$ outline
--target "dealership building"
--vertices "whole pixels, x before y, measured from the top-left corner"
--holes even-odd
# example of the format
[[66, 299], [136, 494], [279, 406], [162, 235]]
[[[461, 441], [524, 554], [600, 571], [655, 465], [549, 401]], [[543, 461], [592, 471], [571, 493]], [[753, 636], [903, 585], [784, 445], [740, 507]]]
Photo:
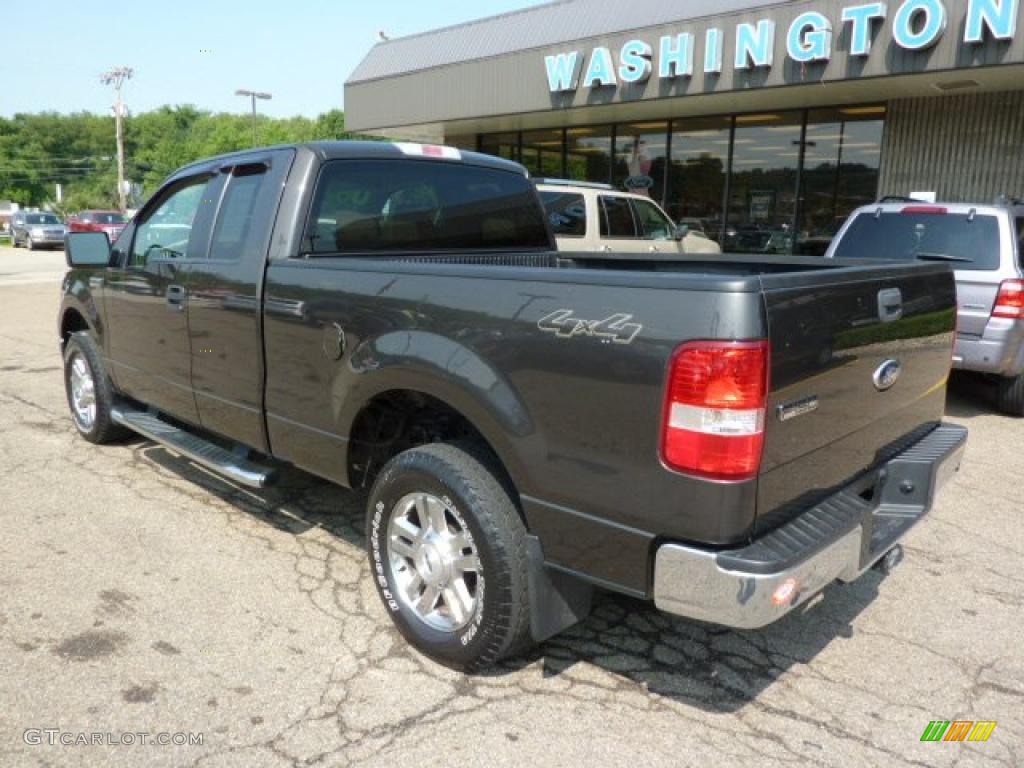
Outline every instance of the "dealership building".
[[931, 193], [941, 200], [989, 202], [999, 195], [1024, 196], [1024, 32], [1020, 31], [1022, 0], [892, 0], [888, 3], [829, 0], [636, 0], [626, 4], [601, 0], [560, 0], [499, 16], [379, 43], [356, 68], [344, 87], [349, 130], [399, 139], [444, 143], [518, 160], [537, 176], [604, 182], [650, 194], [677, 220], [697, 221], [732, 250], [817, 253], [853, 207], [884, 197]]

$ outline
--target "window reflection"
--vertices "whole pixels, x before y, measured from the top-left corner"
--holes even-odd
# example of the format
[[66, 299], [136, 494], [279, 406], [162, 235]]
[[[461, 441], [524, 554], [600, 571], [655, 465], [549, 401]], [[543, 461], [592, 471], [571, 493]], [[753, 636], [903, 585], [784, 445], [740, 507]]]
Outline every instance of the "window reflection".
[[729, 205], [724, 250], [741, 253], [767, 253], [784, 254], [792, 252], [793, 236], [792, 229], [795, 217], [797, 173], [799, 165], [802, 113], [796, 112], [736, 116]]
[[[854, 208], [876, 198], [885, 107], [878, 105], [730, 116], [688, 118], [610, 125], [480, 135], [480, 151], [520, 162], [536, 177], [565, 177], [573, 180], [608, 183], [645, 192], [661, 203], [674, 221], [706, 233], [721, 244], [724, 251], [775, 254], [822, 254], [842, 221]], [[471, 144], [467, 137], [454, 137], [460, 146]], [[800, 168], [801, 149], [805, 160]]]
[[609, 183], [611, 171], [612, 126], [595, 126], [591, 127], [568, 128], [567, 133], [567, 177], [572, 180]]
[[829, 243], [845, 219], [855, 208], [876, 199], [884, 113], [885, 107], [869, 108], [811, 110], [808, 115], [801, 193], [801, 221], [798, 229], [797, 252], [808, 255], [823, 255]]
[[731, 126], [731, 117], [689, 119], [673, 121], [668, 189], [664, 208], [677, 223], [683, 223], [715, 240], [720, 242], [723, 216], [723, 206], [728, 160]]
[[480, 137], [480, 151], [484, 153], [510, 160], [519, 161], [519, 135], [513, 131], [507, 133], [485, 134]]
[[559, 178], [563, 176], [562, 158], [563, 142], [563, 131], [559, 129], [523, 132], [522, 137], [521, 162], [535, 177]]
[[661, 202], [664, 195], [668, 121], [623, 124], [616, 128], [615, 159], [612, 184], [618, 188], [645, 195]]

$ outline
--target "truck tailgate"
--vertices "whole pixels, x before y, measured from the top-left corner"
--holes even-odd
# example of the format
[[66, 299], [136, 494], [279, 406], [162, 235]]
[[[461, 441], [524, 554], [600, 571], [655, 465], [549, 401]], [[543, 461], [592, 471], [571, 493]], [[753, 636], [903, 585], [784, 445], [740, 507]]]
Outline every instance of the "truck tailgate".
[[956, 292], [953, 274], [946, 265], [917, 264], [902, 266], [862, 267], [825, 272], [764, 276], [765, 304], [772, 350], [770, 393], [766, 418], [764, 453], [758, 487], [757, 531], [763, 531], [780, 525], [857, 475], [894, 455], [905, 444], [932, 429], [942, 419], [956, 317]]

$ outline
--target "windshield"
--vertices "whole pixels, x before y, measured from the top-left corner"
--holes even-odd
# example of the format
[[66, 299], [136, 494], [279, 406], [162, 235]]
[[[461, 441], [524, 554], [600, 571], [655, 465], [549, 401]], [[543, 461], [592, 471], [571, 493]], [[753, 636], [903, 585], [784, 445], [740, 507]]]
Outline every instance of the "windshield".
[[57, 225], [61, 224], [60, 218], [53, 214], [28, 214], [26, 217], [26, 223], [33, 225]]
[[841, 239], [834, 253], [836, 259], [874, 259], [951, 261], [956, 269], [995, 270], [999, 268], [1000, 257], [998, 223], [994, 215], [977, 215], [972, 218], [967, 214], [915, 213], [896, 212], [879, 214], [865, 212], [856, 216]]

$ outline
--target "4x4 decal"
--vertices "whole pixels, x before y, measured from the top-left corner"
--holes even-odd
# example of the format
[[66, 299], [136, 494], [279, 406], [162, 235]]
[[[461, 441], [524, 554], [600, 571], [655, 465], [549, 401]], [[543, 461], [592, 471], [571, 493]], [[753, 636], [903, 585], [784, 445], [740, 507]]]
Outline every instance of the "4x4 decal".
[[644, 327], [640, 324], [628, 322], [634, 317], [629, 314], [614, 314], [602, 320], [587, 320], [573, 316], [573, 309], [559, 309], [540, 319], [537, 324], [539, 329], [544, 332], [554, 333], [560, 338], [572, 338], [578, 336], [590, 336], [600, 338], [603, 343], [630, 344]]

